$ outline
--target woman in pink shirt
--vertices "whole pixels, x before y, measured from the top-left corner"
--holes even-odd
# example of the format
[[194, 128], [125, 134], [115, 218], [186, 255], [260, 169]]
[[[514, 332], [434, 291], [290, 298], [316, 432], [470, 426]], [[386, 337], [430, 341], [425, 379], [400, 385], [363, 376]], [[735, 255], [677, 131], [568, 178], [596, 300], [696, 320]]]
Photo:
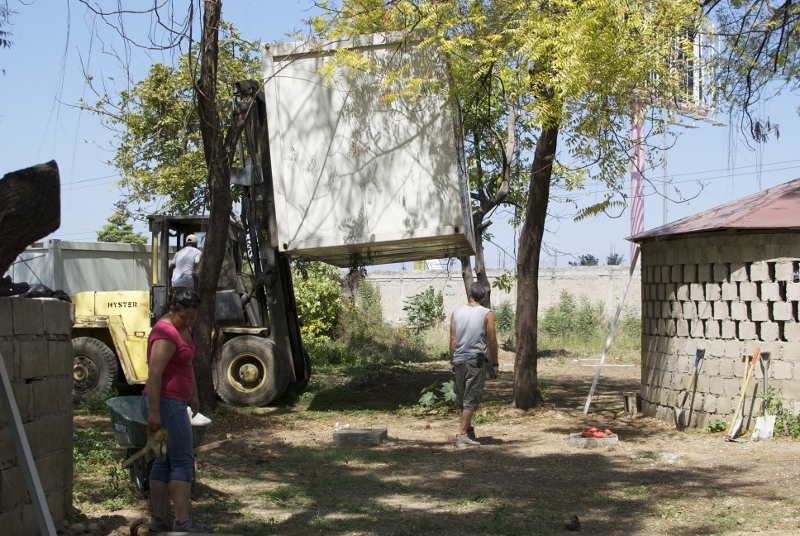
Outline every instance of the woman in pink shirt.
[[169, 312], [154, 325], [148, 340], [148, 378], [142, 401], [142, 414], [147, 420], [148, 432], [156, 432], [161, 426], [167, 430], [167, 455], [164, 461], [155, 461], [149, 476], [153, 514], [149, 530], [156, 533], [167, 530], [167, 495], [172, 497], [176, 517], [171, 530], [186, 532], [213, 532], [213, 526], [200, 523], [189, 516], [189, 505], [194, 466], [191, 423], [187, 407], [191, 408], [193, 416], [199, 411], [199, 400], [192, 363], [198, 347], [191, 329], [197, 317], [200, 298], [194, 291], [183, 289], [176, 293], [171, 303]]

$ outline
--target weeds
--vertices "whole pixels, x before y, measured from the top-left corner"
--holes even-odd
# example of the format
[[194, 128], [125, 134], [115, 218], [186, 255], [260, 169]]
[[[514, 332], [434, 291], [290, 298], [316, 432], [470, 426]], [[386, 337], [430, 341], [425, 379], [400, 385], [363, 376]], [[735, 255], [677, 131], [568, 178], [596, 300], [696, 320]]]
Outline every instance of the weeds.
[[707, 433], [714, 433], [724, 431], [728, 428], [725, 422], [717, 418], [713, 423], [709, 424], [707, 427], [702, 429], [702, 432]]
[[776, 416], [774, 431], [775, 435], [782, 435], [796, 439], [800, 439], [800, 415], [794, 415], [783, 407], [783, 402], [775, 396], [775, 391], [773, 387], [769, 387], [763, 402], [766, 409], [767, 414]]
[[[450, 381], [442, 383], [440, 388], [436, 390], [437, 382], [435, 382], [422, 390], [422, 395], [418, 402], [420, 406], [427, 407], [440, 406], [449, 402], [455, 401], [456, 397], [454, 390], [454, 381], [450, 379]], [[436, 391], [442, 393], [441, 397], [436, 394]]]

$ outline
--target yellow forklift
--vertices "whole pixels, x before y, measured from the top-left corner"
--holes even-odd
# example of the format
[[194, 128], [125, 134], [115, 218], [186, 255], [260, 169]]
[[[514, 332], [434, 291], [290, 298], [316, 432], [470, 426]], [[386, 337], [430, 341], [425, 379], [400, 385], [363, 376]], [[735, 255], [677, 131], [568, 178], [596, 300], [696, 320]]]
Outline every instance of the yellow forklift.
[[[311, 362], [301, 340], [289, 259], [278, 250], [276, 221], [272, 197], [272, 180], [264, 98], [256, 81], [237, 83], [237, 92], [254, 92], [257, 101], [248, 117], [244, 136], [247, 147], [247, 165], [234, 173], [232, 181], [242, 186], [242, 208], [239, 220], [231, 221], [225, 255], [216, 293], [216, 329], [224, 341], [219, 359], [214, 363], [213, 376], [217, 394], [226, 402], [240, 406], [264, 406], [282, 396], [290, 384], [302, 390], [310, 378]], [[168, 309], [170, 290], [169, 267], [172, 254], [184, 246], [187, 235], [196, 234], [201, 250], [209, 220], [204, 216], [149, 215], [148, 219], [152, 238], [152, 283], [149, 291], [83, 292], [72, 297], [76, 313], [76, 322], [72, 330], [74, 355], [74, 401], [115, 388], [123, 391], [125, 387], [144, 384], [147, 378], [146, 348], [151, 327]], [[245, 161], [244, 148], [240, 146], [240, 153]]]

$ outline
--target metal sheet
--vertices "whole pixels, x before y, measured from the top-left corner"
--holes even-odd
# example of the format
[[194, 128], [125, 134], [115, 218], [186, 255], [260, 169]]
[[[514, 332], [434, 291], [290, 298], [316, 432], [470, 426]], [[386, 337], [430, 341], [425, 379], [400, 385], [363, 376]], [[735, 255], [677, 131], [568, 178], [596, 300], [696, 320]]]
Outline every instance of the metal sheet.
[[800, 179], [791, 181], [740, 199], [628, 238], [634, 242], [641, 243], [661, 237], [715, 231], [800, 229]]
[[329, 82], [320, 73], [339, 48], [350, 48], [383, 67], [405, 65], [409, 76], [444, 79], [444, 65], [430, 49], [420, 49], [394, 35], [384, 34], [332, 41], [263, 46], [266, 97], [280, 249], [292, 256], [321, 260], [339, 266], [420, 260], [474, 254], [468, 183], [459, 163], [460, 152], [445, 89], [431, 91], [414, 101], [391, 96], [399, 88], [373, 74], [337, 68]]

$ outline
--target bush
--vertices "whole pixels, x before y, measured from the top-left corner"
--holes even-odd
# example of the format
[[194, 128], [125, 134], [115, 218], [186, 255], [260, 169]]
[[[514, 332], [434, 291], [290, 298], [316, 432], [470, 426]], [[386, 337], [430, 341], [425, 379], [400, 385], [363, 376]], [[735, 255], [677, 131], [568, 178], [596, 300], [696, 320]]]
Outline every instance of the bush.
[[294, 290], [298, 313], [301, 324], [301, 333], [303, 337], [316, 338], [328, 338], [333, 332], [338, 322], [342, 307], [340, 286], [333, 278], [338, 272], [338, 268], [319, 262], [295, 262]]
[[622, 265], [624, 261], [624, 256], [616, 253], [611, 253], [607, 256], [606, 261], [607, 265], [612, 266]]
[[424, 329], [432, 327], [445, 319], [442, 290], [437, 292], [429, 285], [428, 289], [405, 300], [406, 305], [402, 308], [406, 312], [407, 324], [418, 332]]
[[504, 349], [510, 351], [515, 350], [516, 346], [515, 317], [515, 310], [509, 301], [504, 301], [497, 305], [493, 310], [495, 317], [495, 323], [498, 339]]
[[551, 335], [558, 336], [576, 335], [586, 337], [593, 335], [603, 324], [603, 302], [593, 304], [583, 295], [577, 302], [573, 295], [566, 291], [562, 291], [558, 303], [547, 308], [544, 318], [541, 323], [542, 329]]
[[569, 262], [569, 266], [596, 266], [600, 263], [597, 258], [590, 254], [586, 254], [579, 257], [577, 262]]

